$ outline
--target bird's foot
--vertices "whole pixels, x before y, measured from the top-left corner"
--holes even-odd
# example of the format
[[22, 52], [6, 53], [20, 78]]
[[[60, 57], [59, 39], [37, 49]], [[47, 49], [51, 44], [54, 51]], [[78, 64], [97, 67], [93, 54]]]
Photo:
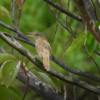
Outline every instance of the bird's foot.
[[39, 55], [36, 55], [32, 58], [35, 59], [37, 58], [40, 57]]
[[48, 73], [50, 69], [46, 69], [46, 70]]

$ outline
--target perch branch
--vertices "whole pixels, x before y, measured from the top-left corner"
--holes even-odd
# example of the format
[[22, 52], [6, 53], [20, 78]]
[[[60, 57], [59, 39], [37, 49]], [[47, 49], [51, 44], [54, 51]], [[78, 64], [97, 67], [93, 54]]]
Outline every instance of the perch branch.
[[[96, 94], [100, 94], [100, 89], [97, 88], [91, 85], [87, 84], [87, 83], [74, 78], [69, 77], [65, 76], [62, 74], [54, 70], [50, 69], [50, 71], [46, 71], [43, 66], [43, 65], [39, 60], [35, 59], [34, 58], [32, 54], [21, 45], [15, 40], [16, 41], [13, 41], [8, 38], [1, 32], [0, 31], [0, 36], [4, 41], [15, 49], [21, 54], [28, 58], [30, 61], [38, 67], [45, 71], [46, 72], [64, 81], [78, 86], [90, 91], [96, 93]], [[25, 77], [27, 76], [25, 75], [24, 75]]]

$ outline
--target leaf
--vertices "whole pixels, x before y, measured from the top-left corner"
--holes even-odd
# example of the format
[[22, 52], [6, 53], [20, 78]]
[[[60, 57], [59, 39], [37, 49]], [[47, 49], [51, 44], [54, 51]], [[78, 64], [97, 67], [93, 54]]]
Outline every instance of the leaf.
[[7, 60], [9, 61], [5, 61], [2, 65], [1, 68], [1, 72], [4, 84], [5, 84], [7, 88], [12, 82], [16, 76], [15, 76], [18, 71], [18, 69], [17, 67], [17, 72], [16, 69], [16, 64], [17, 66], [18, 67], [19, 63], [17, 64], [18, 63], [12, 60]]
[[49, 76], [44, 73], [40, 72], [37, 72], [42, 80], [46, 83], [50, 85], [55, 89], [58, 91], [59, 91], [58, 87], [56, 86]]
[[10, 86], [9, 86], [8, 90], [9, 89], [15, 93], [19, 96], [22, 97], [22, 95], [18, 90], [17, 91], [14, 87]]
[[66, 50], [66, 53], [69, 53], [75, 50], [76, 49], [80, 48], [84, 43], [84, 34], [82, 32], [73, 42], [70, 47]]
[[7, 60], [12, 60], [10, 59], [16, 60], [16, 59], [13, 55], [9, 54], [5, 53], [7, 54], [0, 54], [0, 63], [2, 63], [6, 61]]
[[2, 6], [0, 6], [0, 15], [5, 16], [10, 16], [10, 15], [7, 9]]
[[60, 92], [61, 92], [61, 87], [60, 83], [58, 79], [50, 75], [49, 76], [50, 78], [56, 86], [56, 90]]
[[97, 43], [93, 36], [91, 35], [89, 31], [87, 31], [86, 44], [87, 49], [89, 53], [93, 53], [97, 46]]
[[17, 0], [17, 3], [20, 9], [21, 9], [23, 4], [23, 0]]
[[0, 66], [0, 82], [2, 82], [3, 78], [2, 79], [1, 68]]
[[18, 91], [14, 88], [13, 87], [7, 88], [3, 85], [0, 85], [0, 100], [22, 100], [22, 96], [23, 97], [19, 91]]
[[15, 67], [15, 68], [12, 74], [13, 74], [11, 79], [9, 83], [10, 85], [16, 77], [20, 67], [21, 61], [19, 61]]
[[100, 22], [96, 22], [95, 24], [98, 28], [100, 31]]

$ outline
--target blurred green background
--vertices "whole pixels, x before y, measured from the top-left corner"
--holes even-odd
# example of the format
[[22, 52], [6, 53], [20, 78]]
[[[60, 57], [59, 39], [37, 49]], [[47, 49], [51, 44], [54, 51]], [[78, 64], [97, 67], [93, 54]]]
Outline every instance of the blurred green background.
[[[23, 32], [26, 36], [28, 33], [26, 32], [31, 32], [38, 31], [42, 32], [46, 37], [49, 42], [50, 43], [55, 30], [56, 24], [56, 19], [48, 8], [46, 4], [43, 0], [36, 0], [34, 1], [30, 0], [26, 0], [23, 6], [19, 23], [19, 30]], [[81, 48], [74, 50], [74, 51], [67, 54], [65, 54], [65, 61], [68, 66], [75, 69], [84, 71], [88, 73], [92, 74], [99, 77], [98, 71], [94, 63], [88, 56], [85, 51], [84, 47], [82, 46]], [[65, 42], [69, 39], [70, 35], [70, 33], [59, 24], [58, 23], [58, 28], [53, 42], [51, 51], [54, 56], [62, 62], [63, 50]], [[77, 93], [76, 91], [77, 99], [78, 100], [94, 100], [94, 98], [97, 98], [97, 95], [95, 95], [90, 92], [77, 87]], [[78, 37], [79, 34], [84, 32], [84, 26], [79, 22], [69, 17], [68, 19], [71, 27], [75, 35]], [[27, 95], [27, 98], [30, 98], [30, 100], [37, 100], [41, 100], [44, 98], [42, 98], [37, 94], [34, 92], [30, 90], [29, 91]], [[25, 89], [25, 86], [20, 82], [16, 79], [13, 83], [12, 86], [13, 86], [23, 93]], [[10, 14], [12, 13], [10, 11], [11, 7], [10, 0], [0, 0], [0, 5], [7, 9]], [[65, 75], [69, 75], [69, 73], [57, 65], [52, 61], [51, 62], [51, 68], [56, 70], [64, 74]], [[66, 87], [68, 95], [68, 100], [72, 100], [73, 98], [73, 86], [69, 84], [66, 83]], [[5, 16], [0, 16], [0, 21], [1, 21], [13, 27], [12, 20], [11, 22], [11, 17]], [[20, 42], [20, 43], [34, 55], [36, 55], [37, 54], [34, 48], [34, 47], [31, 46], [27, 44]], [[11, 47], [5, 43], [5, 42], [0, 39], [0, 44], [9, 54], [11, 51]], [[79, 15], [77, 10], [72, 1], [70, 3], [69, 11], [75, 14]], [[97, 83], [88, 79], [74, 75], [72, 76], [88, 82], [89, 83], [96, 86], [98, 85]], [[65, 26], [66, 24], [66, 15], [59, 12], [59, 19]], [[19, 11], [19, 8], [16, 2], [15, 4], [15, 21], [17, 22], [18, 15]], [[25, 58], [19, 54], [15, 49], [13, 54], [19, 59], [23, 59], [25, 62]], [[0, 31], [1, 31], [13, 34], [16, 35], [13, 32], [1, 26], [0, 27]], [[92, 55], [95, 59], [95, 60], [98, 64], [100, 67], [100, 58], [96, 54], [92, 54]], [[64, 9], [67, 9], [67, 0], [61, 0], [61, 4]], [[61, 94], [63, 97], [63, 85], [64, 85], [62, 81], [59, 81], [61, 86], [61, 90], [62, 90]], [[74, 39], [73, 37], [68, 44], [66, 46], [66, 51]], [[31, 68], [33, 65], [29, 62], [27, 66], [27, 67]], [[58, 0], [51, 0], [54, 2], [58, 4], [59, 4]], [[51, 7], [56, 14], [56, 12], [57, 10], [55, 8]], [[34, 74], [34, 69], [32, 69], [33, 72]], [[96, 4], [96, 1], [94, 0], [95, 1], [94, 4]]]

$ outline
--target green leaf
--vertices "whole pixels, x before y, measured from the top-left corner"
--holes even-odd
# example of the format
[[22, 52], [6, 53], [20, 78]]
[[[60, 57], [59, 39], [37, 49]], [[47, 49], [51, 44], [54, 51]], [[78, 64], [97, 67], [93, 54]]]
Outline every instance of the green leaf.
[[75, 50], [76, 49], [80, 48], [84, 43], [84, 33], [81, 33], [73, 42], [70, 47], [66, 50], [66, 53], [69, 53]]
[[50, 78], [56, 86], [56, 90], [60, 92], [61, 92], [61, 87], [60, 83], [58, 79], [50, 75], [49, 76]]
[[14, 71], [16, 73], [18, 72], [18, 68], [17, 70], [16, 72], [15, 68], [16, 70], [16, 64], [17, 66], [18, 67], [19, 63], [17, 64], [18, 63], [12, 60], [7, 60], [9, 61], [5, 61], [2, 65], [1, 68], [1, 72], [3, 80], [3, 81], [7, 88], [10, 84], [11, 84], [15, 77]]
[[3, 85], [0, 85], [0, 100], [22, 100], [22, 97], [24, 97], [20, 94], [22, 93], [20, 93], [15, 89], [13, 87], [7, 88]]
[[37, 72], [39, 75], [41, 79], [42, 80], [46, 83], [50, 85], [55, 89], [59, 91], [58, 87], [57, 87], [51, 79], [47, 74], [41, 72]]
[[98, 28], [100, 31], [100, 22], [96, 22], [95, 24]]
[[17, 61], [15, 57], [13, 55], [9, 54], [0, 54], [0, 63], [2, 63], [6, 61], [7, 60], [8, 60], [12, 59]]
[[100, 24], [100, 22], [96, 22], [95, 24], [98, 28]]
[[93, 53], [97, 46], [97, 43], [93, 36], [91, 35], [89, 31], [87, 31], [86, 44], [87, 49], [89, 53]]
[[19, 96], [22, 97], [22, 95], [18, 90], [17, 91], [14, 87], [10, 86], [7, 88], [11, 90]]
[[10, 16], [8, 10], [2, 6], [0, 6], [0, 15], [5, 16]]
[[2, 82], [3, 78], [2, 79], [1, 68], [0, 66], [0, 82]]
[[12, 72], [12, 77], [10, 81], [9, 82], [9, 86], [11, 84], [16, 77], [20, 67], [21, 61], [19, 61], [18, 64], [17, 64]]

